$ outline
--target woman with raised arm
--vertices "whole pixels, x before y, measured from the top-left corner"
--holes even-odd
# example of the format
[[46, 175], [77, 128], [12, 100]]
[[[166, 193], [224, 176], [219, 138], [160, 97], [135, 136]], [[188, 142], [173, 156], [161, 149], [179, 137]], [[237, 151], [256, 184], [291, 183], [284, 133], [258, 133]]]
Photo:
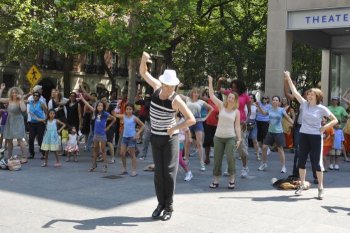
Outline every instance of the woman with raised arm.
[[[200, 162], [200, 169], [203, 173], [206, 170], [203, 155], [203, 146], [204, 128], [203, 123], [211, 113], [213, 111], [213, 107], [204, 101], [200, 99], [199, 100], [200, 92], [199, 88], [193, 87], [191, 91], [189, 92], [189, 96], [185, 96], [181, 94], [179, 94], [179, 95], [186, 104], [194, 116], [196, 120], [196, 124], [190, 127], [189, 128], [193, 136], [194, 134], [196, 138], [196, 140], [195, 140], [199, 158]], [[186, 158], [188, 158], [190, 149], [190, 145], [191, 143], [187, 141], [185, 147], [185, 154]], [[203, 118], [202, 119], [201, 112], [202, 107], [206, 108], [207, 110], [207, 115]]]
[[[245, 84], [242, 80], [238, 79], [234, 79], [230, 84], [231, 88], [226, 90], [221, 88], [221, 84], [224, 78], [219, 78], [217, 86], [218, 90], [223, 94], [227, 95], [230, 93], [234, 92], [238, 94], [238, 104], [239, 102], [238, 110], [240, 111], [241, 133], [243, 139], [238, 149], [239, 155], [242, 161], [242, 165], [241, 176], [242, 178], [246, 178], [249, 173], [249, 169], [247, 164], [248, 162], [248, 154], [247, 121], [250, 117], [251, 113], [251, 106], [250, 99], [247, 92], [247, 88]], [[247, 114], [245, 110], [245, 109], [247, 109]]]
[[[25, 127], [24, 123], [23, 112], [26, 112], [26, 105], [24, 101], [24, 97], [23, 92], [20, 88], [16, 87], [11, 87], [8, 92], [8, 98], [0, 98], [0, 103], [4, 103], [8, 104], [7, 111], [8, 111], [8, 115], [4, 130], [5, 145], [8, 144], [8, 158], [12, 157], [13, 147], [13, 139], [17, 139], [20, 145], [22, 156], [21, 163], [27, 163], [27, 158], [24, 154], [24, 147], [25, 149], [24, 141], [21, 139], [25, 138]], [[3, 82], [0, 88], [1, 93], [0, 96], [5, 88], [5, 84]]]
[[222, 160], [225, 153], [227, 158], [229, 179], [228, 185], [228, 189], [235, 189], [235, 162], [234, 153], [235, 149], [239, 148], [241, 141], [242, 143], [241, 135], [240, 116], [240, 112], [238, 109], [238, 95], [234, 92], [227, 95], [225, 102], [223, 102], [215, 96], [212, 81], [212, 77], [208, 75], [209, 89], [209, 94], [210, 98], [218, 108], [219, 111], [217, 129], [214, 138], [214, 157], [213, 180], [209, 187], [213, 189], [217, 188], [219, 185], [219, 179], [222, 174]]
[[[338, 121], [334, 115], [330, 112], [328, 108], [320, 104], [323, 99], [323, 94], [321, 90], [317, 88], [312, 88], [307, 91], [307, 100], [304, 99], [299, 93], [291, 80], [289, 71], [284, 71], [284, 78], [288, 83], [293, 95], [301, 105], [302, 113], [302, 125], [300, 131], [300, 136], [299, 155], [298, 164], [301, 183], [295, 193], [296, 195], [300, 195], [305, 188], [305, 180], [306, 172], [305, 165], [309, 155], [312, 166], [316, 168], [316, 172], [318, 180], [318, 199], [322, 200], [324, 195], [323, 192], [323, 172], [324, 170], [322, 156], [322, 134], [326, 129], [335, 125]], [[331, 119], [326, 125], [321, 126], [322, 117], [327, 117]]]
[[[165, 70], [159, 79], [155, 79], [147, 70], [147, 62], [150, 61], [150, 55], [144, 51], [140, 64], [139, 72], [142, 78], [154, 89], [154, 93], [152, 94], [150, 110], [151, 132], [152, 133], [151, 140], [155, 170], [154, 177], [155, 189], [158, 201], [158, 205], [152, 214], [153, 219], [161, 216], [162, 221], [166, 221], [171, 218], [173, 210], [173, 198], [178, 167], [179, 145], [178, 137], [179, 129], [186, 128], [196, 123], [195, 118], [180, 96], [175, 93], [175, 89], [179, 82], [175, 70]], [[182, 112], [184, 119], [183, 123], [176, 125], [176, 111]], [[164, 209], [163, 215], [161, 215]]]

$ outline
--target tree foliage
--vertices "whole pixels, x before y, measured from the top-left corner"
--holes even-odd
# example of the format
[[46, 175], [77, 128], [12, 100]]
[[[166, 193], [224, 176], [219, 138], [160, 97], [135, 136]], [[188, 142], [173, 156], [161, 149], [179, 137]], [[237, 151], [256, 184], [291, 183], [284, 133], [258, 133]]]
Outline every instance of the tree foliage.
[[293, 52], [292, 56], [293, 56], [292, 68], [293, 72], [292, 73], [293, 77], [295, 77], [298, 88], [301, 89], [306, 90], [313, 87], [317, 87], [321, 79], [321, 50], [313, 48], [308, 45], [296, 42], [293, 42]]
[[[112, 51], [127, 55], [129, 59], [129, 91], [133, 92], [138, 60], [143, 50], [153, 53], [160, 52], [164, 55], [165, 66], [177, 69], [180, 77], [185, 84], [192, 85], [206, 84], [205, 72], [212, 74], [216, 78], [223, 75], [232, 78], [241, 78], [252, 88], [257, 81], [263, 82], [265, 63], [265, 51], [267, 0], [156, 0], [122, 0], [118, 1], [108, 0], [94, 1], [90, 0], [4, 0], [0, 4], [1, 13], [0, 20], [0, 35], [12, 43], [8, 60], [33, 61], [40, 50], [47, 48], [69, 55], [91, 52], [102, 54], [106, 51]], [[108, 71], [108, 67], [104, 66], [111, 80], [115, 81], [112, 73]]]

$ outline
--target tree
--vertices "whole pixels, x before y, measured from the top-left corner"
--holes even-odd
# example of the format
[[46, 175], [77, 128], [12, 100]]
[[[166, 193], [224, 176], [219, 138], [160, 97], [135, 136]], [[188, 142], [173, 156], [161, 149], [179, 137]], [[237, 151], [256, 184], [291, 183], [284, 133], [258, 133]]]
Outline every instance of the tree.
[[321, 65], [322, 61], [321, 54], [321, 50], [313, 48], [309, 45], [296, 42], [294, 42], [293, 45], [292, 58], [293, 56], [292, 63], [292, 71], [293, 77], [296, 77], [297, 87], [300, 89], [306, 90], [313, 87], [317, 87], [321, 79]]
[[[206, 71], [211, 74], [218, 77], [224, 75], [228, 77], [244, 79], [248, 86], [254, 87], [254, 83], [263, 81], [265, 66], [266, 23], [267, 0], [242, 1], [244, 0], [232, 1], [226, 1], [197, 1], [196, 8], [196, 18], [195, 22], [188, 31], [192, 32], [191, 36], [187, 36], [175, 52], [175, 63], [184, 77], [191, 77], [185, 80], [189, 83], [189, 87], [193, 83], [199, 85], [206, 82], [203, 73]], [[190, 81], [195, 80], [195, 82]]]

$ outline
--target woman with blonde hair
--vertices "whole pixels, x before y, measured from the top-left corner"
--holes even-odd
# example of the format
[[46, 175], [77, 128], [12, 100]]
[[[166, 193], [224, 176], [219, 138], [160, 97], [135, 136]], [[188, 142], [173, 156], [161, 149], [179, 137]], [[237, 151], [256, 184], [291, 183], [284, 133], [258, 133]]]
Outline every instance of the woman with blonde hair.
[[212, 81], [212, 77], [208, 75], [209, 89], [209, 94], [210, 98], [215, 104], [219, 108], [218, 122], [217, 129], [214, 138], [214, 157], [213, 180], [209, 187], [214, 189], [219, 186], [219, 179], [222, 173], [222, 161], [224, 154], [226, 154], [228, 166], [228, 172], [229, 176], [228, 189], [235, 189], [235, 165], [234, 150], [238, 148], [242, 140], [241, 137], [240, 114], [238, 107], [238, 96], [236, 93], [232, 93], [228, 94], [226, 100], [223, 102], [215, 96]]
[[[196, 120], [196, 124], [193, 125], [189, 127], [192, 134], [194, 134], [196, 138], [196, 145], [200, 162], [200, 168], [201, 172], [206, 170], [203, 156], [203, 144], [204, 128], [203, 123], [211, 113], [213, 111], [213, 107], [204, 101], [200, 99], [199, 100], [200, 92], [199, 88], [194, 87], [189, 93], [187, 97], [181, 94], [179, 94], [189, 109], [190, 109]], [[185, 151], [185, 156], [187, 159], [190, 148], [190, 142], [186, 140]], [[206, 116], [203, 118], [201, 114], [202, 107], [203, 107], [207, 108], [208, 112]]]
[[[26, 105], [24, 101], [24, 97], [23, 92], [20, 88], [16, 87], [11, 87], [8, 92], [8, 98], [0, 98], [0, 103], [4, 103], [8, 104], [7, 110], [8, 112], [8, 117], [5, 125], [4, 132], [4, 137], [8, 146], [8, 158], [12, 157], [13, 147], [13, 139], [17, 139], [21, 149], [22, 156], [21, 163], [27, 163], [27, 158], [24, 154], [25, 145], [22, 139], [25, 138], [25, 128], [23, 114], [21, 113], [26, 112]], [[3, 82], [0, 87], [0, 96], [5, 88], [5, 84]]]

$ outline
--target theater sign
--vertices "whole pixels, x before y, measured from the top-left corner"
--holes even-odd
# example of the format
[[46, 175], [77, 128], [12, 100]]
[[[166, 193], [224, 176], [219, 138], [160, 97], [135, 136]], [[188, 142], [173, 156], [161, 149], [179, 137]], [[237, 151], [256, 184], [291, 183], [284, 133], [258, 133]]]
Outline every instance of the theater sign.
[[311, 10], [297, 11], [289, 11], [288, 13], [287, 30], [296, 30], [315, 29], [338, 28], [343, 28], [350, 27], [350, 8], [338, 8], [334, 9]]

